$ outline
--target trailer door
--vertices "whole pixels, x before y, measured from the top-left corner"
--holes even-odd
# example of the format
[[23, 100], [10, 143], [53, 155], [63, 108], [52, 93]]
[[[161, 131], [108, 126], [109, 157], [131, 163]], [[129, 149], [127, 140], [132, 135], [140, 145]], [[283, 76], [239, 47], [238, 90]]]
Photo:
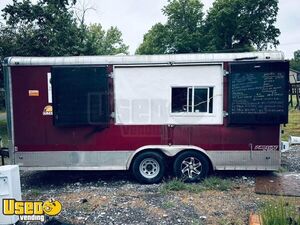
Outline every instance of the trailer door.
[[288, 95], [289, 87], [288, 83], [289, 75], [289, 62], [240, 62], [230, 64], [229, 85], [229, 99], [228, 103], [229, 123], [232, 124], [246, 124], [250, 125], [283, 124], [288, 122]]
[[247, 135], [237, 135], [237, 139], [246, 146], [249, 151], [250, 162], [259, 169], [270, 168], [277, 168], [280, 164], [280, 124], [284, 124], [288, 122], [288, 95], [289, 63], [282, 61], [278, 62], [238, 62], [230, 64], [230, 72], [228, 78], [228, 129], [237, 131], [242, 128]]
[[54, 116], [53, 118], [55, 126], [67, 126], [90, 125], [95, 125], [99, 126], [102, 125], [106, 126], [109, 121], [108, 86], [108, 76], [106, 67], [100, 66], [57, 66], [52, 68], [52, 77], [53, 99], [53, 111]]

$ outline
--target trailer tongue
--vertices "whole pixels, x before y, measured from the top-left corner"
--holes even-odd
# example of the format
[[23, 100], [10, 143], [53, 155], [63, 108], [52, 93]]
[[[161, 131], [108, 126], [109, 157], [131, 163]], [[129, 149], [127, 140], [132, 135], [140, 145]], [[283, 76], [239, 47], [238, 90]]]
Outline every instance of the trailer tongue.
[[277, 170], [280, 165], [280, 125], [288, 122], [288, 83], [289, 65], [280, 52], [255, 52], [251, 53], [135, 56], [92, 56], [70, 57], [13, 57], [5, 59], [4, 65], [7, 108], [11, 163], [20, 165], [21, 169], [28, 170], [131, 170], [138, 180], [145, 183], [159, 182], [163, 178], [166, 166], [173, 168], [175, 175], [188, 181], [197, 181], [206, 176], [210, 170]]

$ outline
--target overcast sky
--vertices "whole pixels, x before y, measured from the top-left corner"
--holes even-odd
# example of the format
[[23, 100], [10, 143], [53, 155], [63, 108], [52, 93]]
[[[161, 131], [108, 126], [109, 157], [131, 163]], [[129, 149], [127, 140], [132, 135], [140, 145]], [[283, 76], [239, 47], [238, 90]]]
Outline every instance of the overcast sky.
[[[103, 27], [107, 29], [111, 26], [117, 26], [122, 31], [124, 42], [130, 46], [130, 53], [133, 54], [143, 39], [143, 35], [157, 22], [165, 22], [166, 20], [161, 11], [162, 7], [167, 4], [167, 0], [78, 0], [82, 2], [84, 1], [86, 6], [91, 6], [96, 10], [89, 10], [87, 14], [86, 21], [88, 23], [101, 23]], [[300, 0], [279, 0], [279, 11], [277, 25], [281, 32], [280, 39], [280, 46], [276, 49], [283, 51], [288, 59], [289, 58], [293, 57], [293, 51], [300, 49], [300, 15], [299, 11], [300, 7]], [[207, 11], [212, 4], [213, 0], [202, 0], [205, 6], [205, 11]], [[0, 9], [3, 9], [5, 5], [12, 2], [12, 0], [0, 0]]]

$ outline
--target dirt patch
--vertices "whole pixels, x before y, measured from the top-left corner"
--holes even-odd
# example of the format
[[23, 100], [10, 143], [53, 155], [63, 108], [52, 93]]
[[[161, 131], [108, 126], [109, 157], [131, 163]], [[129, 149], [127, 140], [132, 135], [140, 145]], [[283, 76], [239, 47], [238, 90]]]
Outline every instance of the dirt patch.
[[291, 196], [300, 197], [300, 173], [291, 173], [287, 172], [289, 173], [274, 174], [273, 176], [265, 176], [257, 177], [256, 179], [256, 183], [255, 192], [258, 193], [263, 194], [267, 194], [283, 196]]

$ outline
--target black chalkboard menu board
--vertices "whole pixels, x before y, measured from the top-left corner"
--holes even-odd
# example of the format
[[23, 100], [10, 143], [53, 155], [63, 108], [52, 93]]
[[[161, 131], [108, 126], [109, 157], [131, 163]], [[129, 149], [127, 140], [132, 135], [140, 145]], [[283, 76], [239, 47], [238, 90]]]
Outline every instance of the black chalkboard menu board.
[[228, 77], [228, 120], [229, 124], [263, 124], [261, 125], [270, 124], [282, 124], [288, 122], [288, 90], [289, 68], [289, 63], [284, 61], [280, 62], [238, 62], [230, 64], [230, 73]]

